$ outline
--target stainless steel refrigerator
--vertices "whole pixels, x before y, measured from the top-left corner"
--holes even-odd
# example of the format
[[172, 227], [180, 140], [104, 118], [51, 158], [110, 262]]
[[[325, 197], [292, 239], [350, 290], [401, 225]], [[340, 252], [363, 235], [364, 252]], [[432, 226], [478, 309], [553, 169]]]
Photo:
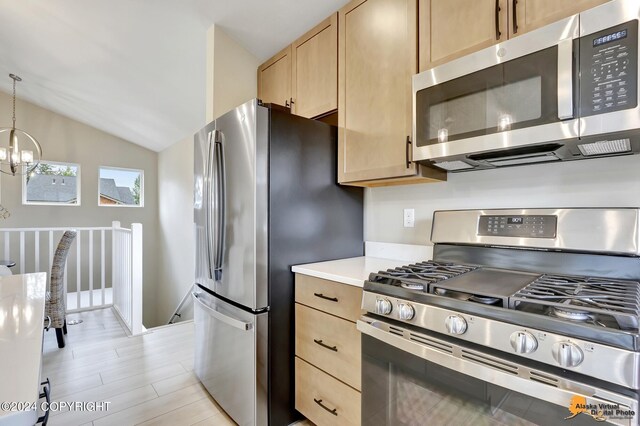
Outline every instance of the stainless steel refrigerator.
[[363, 189], [337, 185], [337, 132], [334, 126], [296, 116], [277, 106], [266, 107], [253, 100], [221, 116], [195, 135], [195, 160], [194, 217], [196, 228], [196, 289], [193, 294], [196, 338], [195, 373], [217, 402], [240, 425], [288, 425], [299, 417], [294, 408], [294, 277], [290, 269], [291, 265], [363, 255]]

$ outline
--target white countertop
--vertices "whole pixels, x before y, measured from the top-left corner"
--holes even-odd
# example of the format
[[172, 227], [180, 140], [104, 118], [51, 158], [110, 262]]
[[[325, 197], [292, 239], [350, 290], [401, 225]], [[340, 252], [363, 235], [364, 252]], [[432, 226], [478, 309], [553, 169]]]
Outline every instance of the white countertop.
[[[39, 399], [40, 383], [40, 368], [41, 364], [45, 298], [47, 274], [43, 273], [6, 276], [0, 277], [0, 378], [0, 402], [35, 402]], [[0, 410], [0, 424], [23, 424], [25, 417], [33, 417], [38, 415], [34, 412], [28, 413], [8, 412]]]
[[410, 262], [403, 260], [396, 260], [365, 256], [330, 261], [300, 265], [296, 265], [291, 268], [293, 272], [342, 283], [360, 287], [363, 287], [364, 282], [368, 277], [371, 272], [376, 272], [405, 265]]

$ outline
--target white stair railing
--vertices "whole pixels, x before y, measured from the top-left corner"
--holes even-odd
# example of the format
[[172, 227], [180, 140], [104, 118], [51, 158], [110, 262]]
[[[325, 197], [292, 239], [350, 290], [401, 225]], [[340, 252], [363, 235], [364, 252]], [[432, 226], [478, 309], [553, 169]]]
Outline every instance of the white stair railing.
[[[76, 240], [70, 251], [65, 265], [64, 284], [67, 296], [67, 312], [71, 313], [102, 308], [111, 306], [111, 292], [110, 277], [105, 273], [106, 269], [105, 265], [111, 261], [105, 249], [105, 243], [108, 243], [107, 233], [111, 231], [111, 227], [51, 227], [47, 228], [0, 228], [3, 249], [2, 260], [12, 260], [17, 264], [11, 269], [14, 274], [20, 274], [38, 272], [46, 272], [49, 277], [51, 271], [54, 254], [63, 233], [69, 229], [77, 232]], [[85, 252], [81, 251], [84, 246], [88, 248]], [[72, 265], [71, 272], [69, 266]]]
[[[78, 227], [0, 228], [0, 260], [12, 260], [17, 264], [11, 269], [14, 274], [19, 273], [46, 272], [49, 277], [55, 251], [62, 234], [69, 229], [77, 232], [76, 240], [71, 248], [65, 265], [64, 284], [67, 297], [67, 313], [86, 311], [114, 306], [131, 333], [136, 334], [144, 330], [142, 323], [142, 224], [132, 224], [131, 229], [122, 228], [119, 222], [114, 222], [111, 227]], [[117, 245], [122, 243], [127, 237], [129, 244]], [[119, 298], [116, 304], [116, 294]]]
[[122, 228], [117, 220], [113, 224], [112, 239], [112, 259], [113, 305], [115, 310], [132, 335], [141, 334], [144, 330], [142, 323], [142, 311], [143, 305], [142, 296], [143, 276], [142, 237], [142, 224], [132, 224], [131, 229]]

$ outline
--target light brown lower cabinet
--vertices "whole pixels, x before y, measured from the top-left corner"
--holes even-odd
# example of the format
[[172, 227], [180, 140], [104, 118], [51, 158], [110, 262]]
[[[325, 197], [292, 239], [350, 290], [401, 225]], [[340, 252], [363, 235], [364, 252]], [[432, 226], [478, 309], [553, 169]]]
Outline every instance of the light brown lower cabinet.
[[295, 402], [296, 408], [317, 426], [344, 425], [361, 426], [361, 394], [357, 391], [296, 356], [295, 361], [295, 385], [296, 389]]
[[339, 378], [346, 383], [357, 390], [361, 390], [361, 353], [360, 334], [354, 323], [345, 320], [296, 303], [295, 311], [296, 319], [296, 336], [295, 340], [296, 354], [329, 374]]
[[295, 301], [295, 383], [296, 387], [295, 400], [296, 409], [318, 426], [349, 425], [360, 425], [361, 407], [361, 338], [355, 322], [361, 315], [362, 288], [300, 274], [296, 274]]
[[297, 274], [295, 280], [295, 302], [311, 307], [323, 312], [342, 318], [355, 323], [360, 316], [360, 308], [362, 300], [362, 289], [358, 287], [304, 275]]

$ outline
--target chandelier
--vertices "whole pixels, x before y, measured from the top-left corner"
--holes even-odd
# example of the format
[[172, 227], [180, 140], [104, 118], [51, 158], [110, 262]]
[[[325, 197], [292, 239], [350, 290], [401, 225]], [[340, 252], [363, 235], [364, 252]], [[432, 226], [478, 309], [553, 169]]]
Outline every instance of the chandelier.
[[31, 173], [40, 163], [42, 152], [41, 146], [35, 138], [25, 131], [20, 129], [16, 128], [16, 116], [15, 112], [16, 96], [16, 82], [23, 81], [20, 77], [14, 74], [8, 74], [13, 81], [13, 106], [12, 127], [0, 128], [0, 135], [9, 133], [8, 149], [0, 140], [0, 172], [11, 175], [22, 175]]

